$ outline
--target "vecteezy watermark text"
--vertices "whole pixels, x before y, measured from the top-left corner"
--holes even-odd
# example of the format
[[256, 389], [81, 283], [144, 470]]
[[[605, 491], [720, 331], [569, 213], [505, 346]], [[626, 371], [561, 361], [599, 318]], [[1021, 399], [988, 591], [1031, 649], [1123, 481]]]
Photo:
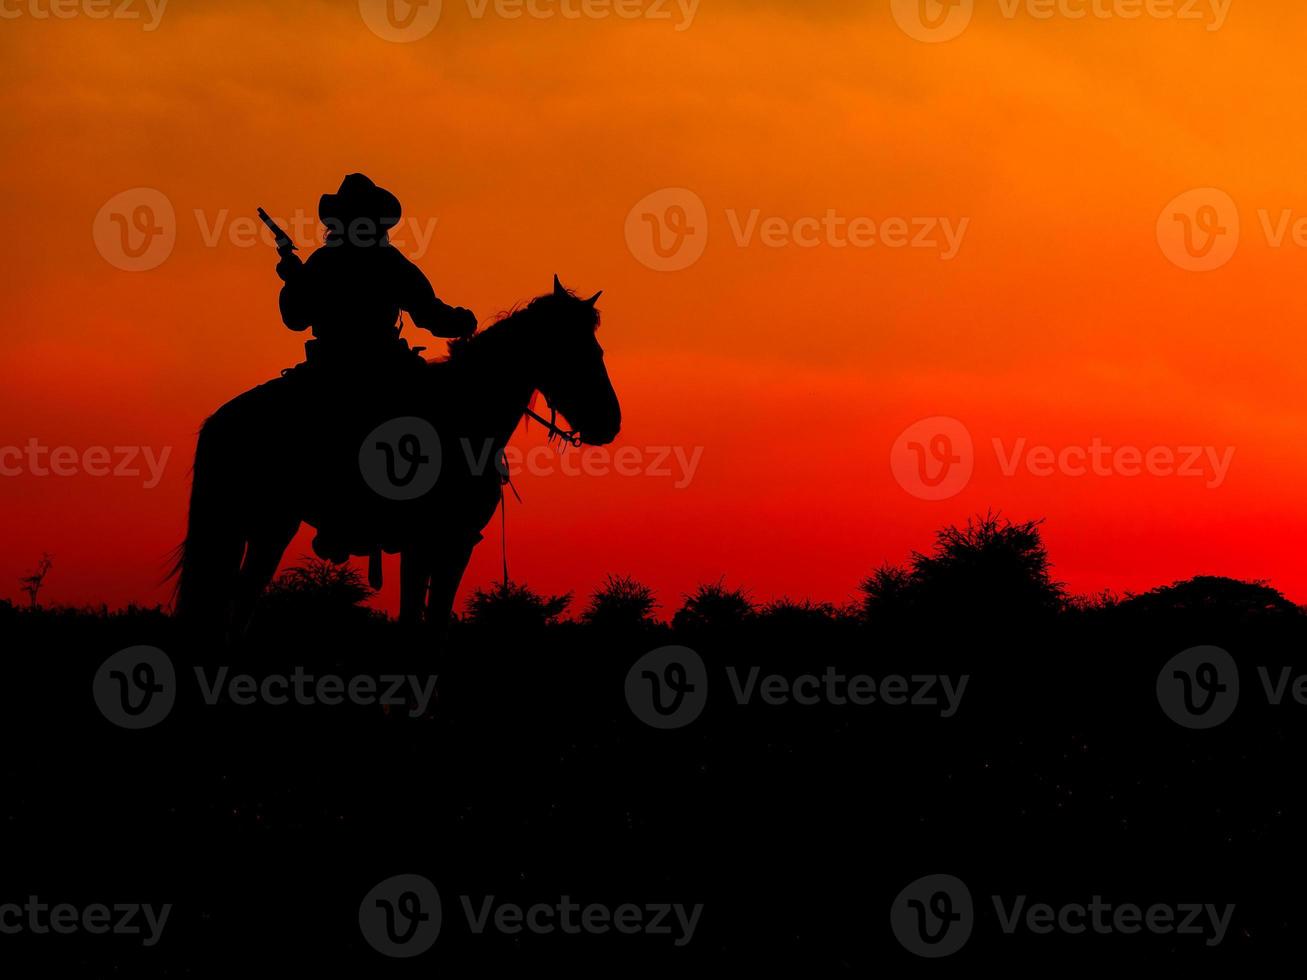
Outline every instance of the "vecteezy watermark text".
[[[527, 905], [500, 900], [494, 895], [460, 895], [457, 899], [469, 934], [479, 936], [492, 932], [508, 936], [561, 934], [570, 936], [611, 934], [631, 936], [669, 937], [677, 948], [686, 946], [693, 938], [705, 907], [700, 903], [689, 906], [682, 903], [628, 903], [576, 902], [568, 895]], [[443, 905], [438, 891], [429, 879], [412, 873], [390, 877], [371, 889], [359, 906], [359, 927], [365, 939], [377, 951], [394, 958], [410, 958], [422, 954], [436, 942], [443, 925]]]
[[[137, 187], [113, 195], [98, 211], [92, 223], [92, 236], [97, 249], [106, 262], [123, 271], [140, 272], [155, 269], [169, 258], [177, 244], [180, 221], [171, 199], [157, 188]], [[440, 218], [404, 215], [395, 226], [384, 227], [370, 219], [357, 219], [347, 224], [320, 221], [317, 216], [299, 209], [289, 216], [273, 216], [273, 220], [302, 248], [327, 246], [327, 232], [353, 245], [371, 245], [383, 237], [418, 261], [428, 253]], [[205, 248], [230, 247], [244, 249], [259, 247], [276, 248], [272, 231], [253, 215], [239, 214], [233, 217], [231, 209], [224, 208], [212, 213], [196, 208], [192, 213], [200, 241]]]
[[94, 20], [114, 19], [119, 20], [142, 20], [143, 31], [151, 32], [157, 29], [169, 0], [0, 0], [0, 19], [11, 20], [25, 17], [37, 20], [59, 19], [66, 20], [81, 17]]
[[[1096, 435], [1083, 443], [1052, 445], [1031, 443], [1027, 436], [1010, 439], [995, 437], [990, 441], [999, 472], [1009, 479], [1023, 473], [1036, 478], [1174, 478], [1200, 481], [1207, 490], [1219, 489], [1227, 480], [1236, 453], [1235, 447], [1191, 444], [1171, 445], [1116, 445]], [[911, 424], [899, 436], [890, 450], [890, 467], [901, 488], [922, 500], [943, 500], [956, 496], [969, 484], [977, 463], [977, 452], [970, 430], [958, 419], [936, 415]]]
[[[803, 249], [911, 249], [934, 253], [945, 262], [957, 257], [969, 228], [970, 218], [941, 216], [848, 215], [830, 207], [822, 213], [791, 217], [764, 214], [761, 208], [724, 210], [725, 225], [735, 246], [742, 249], [758, 246], [774, 249], [791, 247]], [[624, 231], [629, 252], [642, 264], [655, 271], [674, 272], [696, 264], [706, 251], [710, 230], [708, 207], [696, 192], [684, 187], [666, 187], [645, 196], [628, 211]]]
[[[673, 22], [675, 32], [684, 32], [694, 23], [700, 0], [464, 0], [467, 14], [471, 20], [482, 20], [491, 17], [510, 21], [524, 19], [540, 21], [560, 20], [573, 21], [583, 20], [602, 21], [608, 20]], [[427, 37], [439, 24], [444, 6], [443, 0], [358, 0], [362, 20], [372, 32], [384, 40], [397, 43], [411, 43]]]
[[159, 942], [173, 907], [171, 903], [163, 904], [157, 910], [153, 905], [137, 903], [91, 904], [81, 907], [69, 903], [49, 904], [41, 901], [38, 896], [28, 896], [24, 904], [0, 903], [0, 934], [67, 935], [73, 934], [142, 936], [142, 946], [153, 947]]
[[[359, 706], [408, 707], [408, 716], [415, 719], [426, 713], [436, 691], [438, 675], [390, 674], [360, 674], [347, 677], [335, 674], [315, 674], [298, 665], [289, 674], [273, 673], [257, 676], [247, 673], [233, 673], [227, 664], [212, 669], [196, 664], [192, 670], [202, 703], [210, 708], [224, 702], [239, 707], [262, 705], [277, 707], [289, 705], [334, 707], [344, 704]], [[177, 699], [179, 684], [171, 659], [164, 651], [152, 646], [136, 646], [121, 650], [105, 660], [95, 675], [92, 686], [93, 697], [101, 713], [113, 724], [130, 729], [154, 727], [168, 716]]]
[[[1056, 903], [1033, 901], [1027, 893], [1006, 897], [996, 894], [991, 896], [996, 922], [1002, 935], [1013, 936], [1023, 932], [1039, 936], [1057, 933], [1070, 936], [1089, 934], [1129, 936], [1144, 933], [1201, 940], [1206, 947], [1218, 946], [1226, 937], [1236, 908], [1233, 904], [1155, 902], [1147, 905], [1131, 902], [1110, 902], [1095, 893], [1086, 900]], [[907, 885], [890, 904], [890, 924], [897, 939], [908, 951], [925, 958], [941, 958], [960, 951], [977, 927], [979, 915], [967, 885], [954, 875], [935, 874], [923, 877]]]
[[[725, 667], [727, 686], [736, 707], [809, 707], [821, 705], [837, 707], [864, 707], [880, 705], [890, 709], [924, 709], [936, 712], [942, 718], [951, 718], [958, 712], [971, 675], [889, 674], [879, 677], [858, 673], [848, 674], [831, 665], [819, 673], [806, 672], [790, 675], [763, 672], [757, 665], [743, 669], [730, 665]], [[706, 705], [710, 686], [707, 665], [695, 650], [673, 644], [650, 651], [632, 665], [625, 680], [625, 697], [634, 715], [650, 727], [667, 730], [685, 727], [699, 717]]]
[[[1037, 22], [1060, 20], [1082, 21], [1087, 20], [1109, 21], [1170, 20], [1187, 23], [1200, 23], [1209, 32], [1222, 29], [1234, 0], [995, 0], [999, 15], [1010, 22], [1024, 17]], [[928, 43], [938, 43], [950, 41], [962, 35], [971, 24], [978, 0], [890, 0], [892, 15], [899, 28], [912, 39]]]
[[160, 483], [173, 448], [167, 445], [159, 450], [148, 446], [92, 446], [81, 449], [66, 445], [49, 447], [33, 436], [24, 446], [0, 446], [0, 477], [14, 478], [27, 476], [41, 478], [51, 476], [64, 478], [82, 475], [99, 478], [139, 479], [144, 476], [143, 488], [154, 489]]

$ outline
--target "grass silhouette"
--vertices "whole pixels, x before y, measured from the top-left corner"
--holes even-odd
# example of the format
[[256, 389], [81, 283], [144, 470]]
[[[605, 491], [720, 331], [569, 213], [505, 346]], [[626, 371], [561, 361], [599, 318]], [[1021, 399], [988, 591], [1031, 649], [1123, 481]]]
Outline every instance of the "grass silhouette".
[[[4, 822], [12, 841], [9, 878], [50, 892], [48, 854], [58, 850], [84, 893], [123, 890], [175, 903], [173, 945], [147, 951], [113, 945], [114, 968], [131, 972], [187, 965], [180, 948], [199, 944], [225, 969], [284, 948], [304, 962], [361, 972], [377, 965], [354, 924], [360, 899], [377, 881], [399, 872], [427, 874], [445, 895], [446, 926], [438, 943], [441, 968], [544, 966], [593, 969], [798, 968], [820, 975], [915, 964], [888, 930], [887, 906], [905, 884], [929, 873], [958, 874], [986, 910], [991, 896], [1235, 903], [1234, 927], [1218, 950], [1187, 936], [1048, 935], [1024, 942], [979, 924], [965, 954], [1037, 962], [1209, 964], [1297, 950], [1307, 899], [1300, 887], [1301, 748], [1307, 735], [1307, 709], [1292, 698], [1307, 642], [1307, 615], [1268, 584], [1204, 576], [1135, 595], [1069, 596], [1056, 580], [1037, 525], [988, 516], [940, 532], [931, 548], [872, 573], [850, 607], [790, 598], [761, 603], [723, 580], [696, 588], [663, 620], [649, 588], [629, 577], [611, 576], [569, 620], [571, 595], [545, 595], [513, 581], [475, 591], [441, 643], [366, 609], [366, 586], [347, 571], [310, 565], [282, 576], [244, 643], [229, 649], [194, 649], [164, 609], [78, 610], [0, 604], [8, 653], [0, 706], [9, 736]], [[651, 937], [543, 935], [475, 936], [463, 922], [459, 895], [519, 901], [704, 902], [703, 928], [684, 950]], [[287, 675], [296, 668], [335, 675], [437, 675], [437, 694], [420, 718], [378, 706], [204, 703], [192, 671]], [[92, 678], [109, 655], [136, 644], [156, 645], [173, 659], [181, 687], [174, 710], [158, 727], [134, 733], [108, 723], [90, 698]], [[1197, 645], [1222, 646], [1239, 666], [1242, 693], [1232, 718], [1210, 732], [1182, 729], [1159, 708], [1157, 680], [1176, 653]], [[706, 708], [687, 727], [661, 732], [639, 720], [623, 694], [629, 671], [649, 651], [674, 643], [697, 651], [709, 676]], [[808, 673], [824, 684], [861, 676], [904, 685], [902, 703], [768, 702], [761, 697]], [[967, 678], [966, 693], [952, 717], [913, 702], [921, 677]], [[76, 944], [40, 954], [81, 964], [101, 954]], [[1262, 675], [1290, 679], [1280, 706], [1263, 694]]]

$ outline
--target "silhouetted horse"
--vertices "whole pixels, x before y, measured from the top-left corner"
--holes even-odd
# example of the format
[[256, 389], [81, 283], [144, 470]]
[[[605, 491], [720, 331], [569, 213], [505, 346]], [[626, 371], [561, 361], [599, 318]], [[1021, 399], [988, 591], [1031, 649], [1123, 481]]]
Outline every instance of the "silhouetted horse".
[[[401, 619], [414, 623], [427, 614], [434, 623], [447, 623], [459, 583], [473, 551], [502, 496], [499, 457], [537, 392], [575, 428], [580, 441], [594, 445], [609, 444], [620, 430], [620, 408], [595, 335], [599, 320], [595, 297], [582, 301], [554, 279], [554, 289], [472, 337], [451, 343], [449, 358], [411, 368], [411, 392], [387, 401], [384, 413], [348, 402], [363, 434], [391, 417], [412, 416], [429, 422], [439, 437], [439, 474], [430, 490], [411, 500], [368, 503], [385, 510], [390, 534], [377, 533], [364, 552], [401, 552]], [[187, 533], [178, 565], [177, 614], [210, 631], [242, 630], [302, 521], [318, 526], [344, 482], [363, 484], [357, 462], [346, 468], [325, 463], [324, 439], [340, 440], [340, 433], [314, 434], [313, 428], [331, 428], [307, 405], [293, 377], [277, 379], [244, 393], [221, 407], [202, 425], [196, 449]]]

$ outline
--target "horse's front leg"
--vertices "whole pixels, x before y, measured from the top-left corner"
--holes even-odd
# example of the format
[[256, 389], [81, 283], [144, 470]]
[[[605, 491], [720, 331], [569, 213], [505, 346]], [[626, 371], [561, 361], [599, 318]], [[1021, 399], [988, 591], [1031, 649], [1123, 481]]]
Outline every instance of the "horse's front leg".
[[416, 544], [401, 551], [400, 591], [400, 622], [407, 625], [421, 624], [426, 607], [431, 574], [429, 560], [429, 549], [422, 545]]
[[246, 551], [238, 577], [233, 620], [233, 632], [236, 637], [242, 636], [247, 632], [259, 598], [272, 580], [286, 549], [293, 539], [300, 525], [299, 518], [287, 517], [282, 519], [271, 519], [264, 522], [250, 534]]
[[479, 534], [472, 538], [457, 542], [450, 542], [433, 554], [430, 565], [430, 595], [428, 609], [428, 620], [439, 630], [445, 630], [450, 622], [457, 591], [476, 545], [482, 539]]

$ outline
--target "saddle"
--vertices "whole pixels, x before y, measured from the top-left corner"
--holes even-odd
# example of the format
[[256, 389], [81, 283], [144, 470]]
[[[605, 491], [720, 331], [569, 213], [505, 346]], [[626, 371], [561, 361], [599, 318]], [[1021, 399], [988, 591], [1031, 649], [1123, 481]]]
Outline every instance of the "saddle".
[[[399, 336], [383, 344], [325, 346], [319, 339], [305, 343], [306, 361], [282, 372], [284, 382], [293, 388], [293, 399], [311, 421], [306, 445], [300, 447], [311, 471], [304, 483], [311, 488], [305, 511], [318, 532], [311, 545], [320, 558], [341, 564], [354, 555], [371, 557], [374, 569], [379, 569], [379, 552], [396, 552], [411, 535], [415, 510], [413, 501], [402, 502], [377, 492], [360, 466], [360, 451], [367, 436], [394, 419], [423, 415], [427, 363], [421, 356], [422, 348], [412, 348]], [[370, 576], [379, 587], [379, 571]]]

